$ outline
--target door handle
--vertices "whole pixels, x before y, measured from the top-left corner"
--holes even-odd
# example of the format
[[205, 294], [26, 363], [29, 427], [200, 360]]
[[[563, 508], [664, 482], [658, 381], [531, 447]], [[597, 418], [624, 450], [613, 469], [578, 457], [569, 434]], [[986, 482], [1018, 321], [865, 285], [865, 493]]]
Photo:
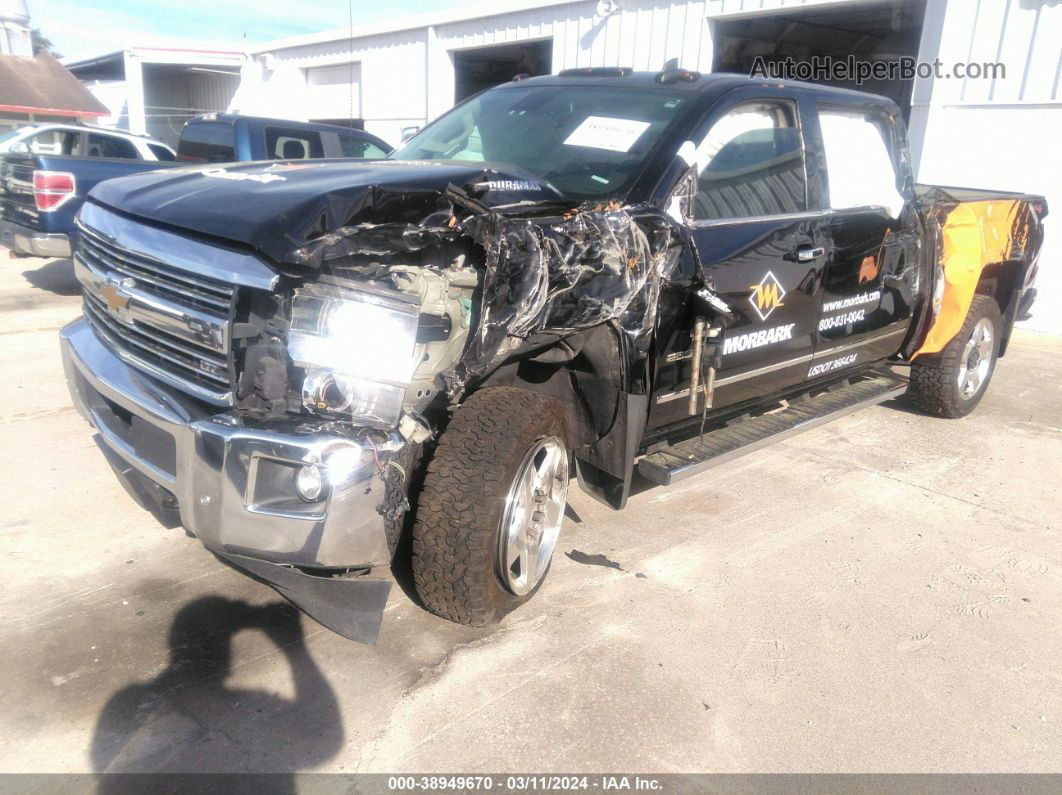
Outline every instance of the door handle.
[[796, 258], [798, 262], [809, 262], [825, 255], [825, 247], [807, 247], [805, 248], [801, 248], [796, 251]]

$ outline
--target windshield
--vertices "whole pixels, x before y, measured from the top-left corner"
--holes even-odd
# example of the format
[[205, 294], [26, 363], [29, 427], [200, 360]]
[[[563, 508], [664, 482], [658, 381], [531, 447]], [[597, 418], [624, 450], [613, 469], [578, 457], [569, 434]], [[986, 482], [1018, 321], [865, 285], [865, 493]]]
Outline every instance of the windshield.
[[493, 164], [514, 166], [551, 184], [570, 198], [584, 200], [620, 196], [632, 185], [652, 147], [677, 114], [684, 98], [658, 89], [643, 90], [581, 85], [508, 87], [489, 91], [455, 108], [392, 154], [391, 159], [412, 160], [486, 161]]

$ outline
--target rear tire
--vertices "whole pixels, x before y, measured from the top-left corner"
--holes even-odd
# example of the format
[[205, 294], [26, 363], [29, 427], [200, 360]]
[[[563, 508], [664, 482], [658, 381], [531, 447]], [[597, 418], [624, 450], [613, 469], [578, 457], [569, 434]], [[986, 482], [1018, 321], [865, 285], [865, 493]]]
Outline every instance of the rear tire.
[[[473, 394], [456, 412], [441, 437], [425, 476], [413, 529], [412, 567], [417, 594], [429, 610], [456, 623], [477, 626], [494, 623], [533, 597], [546, 577], [562, 519], [568, 482], [569, 456], [561, 407], [554, 401], [531, 392], [509, 387], [489, 387]], [[532, 545], [532, 537], [542, 556], [527, 551], [528, 562], [522, 570], [518, 544]]]
[[999, 350], [1003, 323], [999, 307], [991, 297], [977, 294], [973, 299], [965, 321], [959, 332], [939, 353], [917, 359], [911, 366], [911, 382], [908, 394], [917, 406], [926, 413], [947, 418], [958, 418], [968, 415], [983, 398], [994, 371]]

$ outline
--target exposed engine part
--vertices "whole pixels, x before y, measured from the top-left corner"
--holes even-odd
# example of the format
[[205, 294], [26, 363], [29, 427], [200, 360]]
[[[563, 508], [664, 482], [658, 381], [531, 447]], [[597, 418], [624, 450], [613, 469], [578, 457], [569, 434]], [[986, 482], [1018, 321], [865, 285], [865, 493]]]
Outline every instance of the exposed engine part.
[[[390, 270], [389, 275], [396, 289], [418, 299], [421, 320], [418, 326], [418, 337], [414, 355], [417, 366], [407, 390], [404, 405], [407, 411], [421, 412], [443, 387], [437, 380], [437, 376], [451, 369], [463, 354], [472, 320], [473, 295], [479, 283], [479, 273], [475, 269], [463, 267], [463, 259], [459, 258], [454, 268], [438, 270], [408, 265], [395, 265]], [[443, 334], [448, 324], [449, 333]]]
[[302, 386], [302, 392], [303, 404], [307, 407], [320, 412], [326, 412], [333, 415], [340, 414], [345, 410], [349, 410], [351, 399], [343, 390], [336, 381], [334, 374], [330, 371], [318, 369], [307, 370]]
[[403, 414], [398, 426], [398, 431], [401, 436], [411, 442], [418, 444], [425, 442], [433, 436], [434, 432], [423, 420], [407, 412]]
[[246, 416], [260, 421], [284, 416], [288, 411], [297, 410], [297, 403], [289, 393], [286, 347], [287, 322], [283, 315], [283, 301], [281, 297], [254, 291], [247, 294], [248, 303], [242, 308], [246, 321], [235, 323], [233, 333], [234, 358], [239, 376], [236, 389], [237, 405]]

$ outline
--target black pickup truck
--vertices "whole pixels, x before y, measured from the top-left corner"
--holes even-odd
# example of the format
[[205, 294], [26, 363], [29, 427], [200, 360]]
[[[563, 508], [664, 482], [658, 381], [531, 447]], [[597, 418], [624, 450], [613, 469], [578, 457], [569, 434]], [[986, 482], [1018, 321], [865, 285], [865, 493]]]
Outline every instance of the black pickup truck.
[[320, 161], [180, 169], [100, 184], [82, 209], [75, 266], [85, 291], [84, 316], [61, 331], [70, 391], [127, 487], [146, 506], [181, 523], [217, 556], [267, 581], [320, 621], [351, 638], [374, 639], [390, 584], [392, 558], [408, 538], [416, 590], [429, 611], [474, 626], [496, 621], [541, 588], [561, 529], [569, 480], [616, 509], [624, 507], [635, 474], [664, 485], [862, 407], [907, 393], [920, 408], [943, 417], [963, 417], [980, 401], [1017, 319], [1029, 311], [1047, 207], [1043, 197], [914, 184], [899, 109], [886, 98], [819, 86], [670, 70], [656, 74], [595, 68], [514, 81], [458, 105], [382, 162]]

